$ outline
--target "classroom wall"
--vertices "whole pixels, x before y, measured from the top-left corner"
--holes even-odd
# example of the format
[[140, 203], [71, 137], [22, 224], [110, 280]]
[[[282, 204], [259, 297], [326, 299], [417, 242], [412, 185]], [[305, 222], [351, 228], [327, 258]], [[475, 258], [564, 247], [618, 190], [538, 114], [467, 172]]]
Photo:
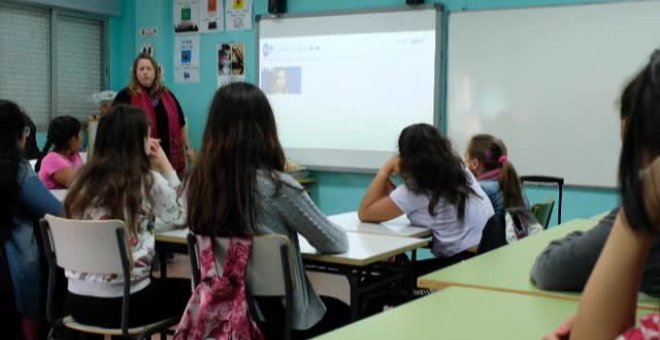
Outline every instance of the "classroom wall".
[[[256, 38], [255, 31], [231, 32], [201, 35], [201, 80], [199, 84], [174, 84], [172, 71], [174, 34], [173, 29], [172, 0], [121, 0], [121, 15], [111, 21], [111, 46], [112, 52], [110, 60], [111, 72], [111, 89], [118, 90], [126, 85], [129, 69], [133, 59], [142, 44], [148, 42], [155, 46], [156, 56], [165, 70], [165, 81], [180, 101], [189, 120], [189, 130], [192, 145], [196, 148], [200, 147], [208, 102], [216, 89], [215, 62], [216, 45], [221, 42], [241, 41], [246, 43], [246, 79], [255, 82], [255, 58]], [[316, 183], [312, 188], [312, 197], [326, 214], [355, 210], [372, 176], [367, 174], [324, 172], [313, 172]], [[566, 221], [574, 218], [587, 217], [612, 208], [617, 204], [617, 196], [614, 190], [567, 188], [564, 193], [562, 219]], [[405, 0], [288, 0], [288, 13], [300, 13], [339, 10], [361, 10], [404, 6]], [[599, 3], [617, 1], [580, 0], [443, 0], [430, 2], [443, 4], [448, 12], [502, 8], [508, 8], [553, 5]], [[552, 190], [532, 188], [526, 191], [531, 202], [542, 201], [557, 194]], [[140, 37], [138, 30], [143, 27], [156, 27], [159, 31], [157, 36], [148, 38]], [[254, 0], [254, 14], [267, 14], [267, 0]], [[440, 125], [443, 129], [444, 108], [441, 108]], [[556, 215], [551, 221], [556, 222]]]

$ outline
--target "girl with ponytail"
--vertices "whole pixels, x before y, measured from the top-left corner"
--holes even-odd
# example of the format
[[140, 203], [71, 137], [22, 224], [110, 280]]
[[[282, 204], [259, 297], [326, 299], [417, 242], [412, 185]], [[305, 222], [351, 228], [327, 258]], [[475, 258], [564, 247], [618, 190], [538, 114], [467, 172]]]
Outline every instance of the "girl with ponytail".
[[522, 207], [526, 205], [522, 192], [522, 188], [516, 171], [512, 163], [508, 158], [506, 146], [501, 140], [491, 135], [485, 134], [479, 134], [472, 137], [468, 145], [466, 153], [466, 163], [471, 172], [473, 173], [488, 196], [492, 204], [496, 214], [504, 214], [505, 209], [515, 207]]
[[51, 120], [48, 130], [47, 140], [40, 157], [36, 164], [35, 169], [38, 173], [41, 180], [48, 189], [67, 189], [74, 178], [78, 168], [82, 167], [83, 161], [79, 153], [82, 144], [81, 129], [81, 124], [76, 118], [68, 116], [60, 116]]

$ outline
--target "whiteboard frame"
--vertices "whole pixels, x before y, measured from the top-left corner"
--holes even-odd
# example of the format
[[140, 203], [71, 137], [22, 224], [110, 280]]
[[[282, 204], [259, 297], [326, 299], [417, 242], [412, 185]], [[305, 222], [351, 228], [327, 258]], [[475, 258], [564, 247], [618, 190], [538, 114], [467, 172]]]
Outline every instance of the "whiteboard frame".
[[[337, 10], [313, 12], [287, 13], [283, 14], [263, 15], [260, 14], [255, 16], [255, 45], [257, 56], [255, 59], [256, 69], [256, 84], [260, 84], [260, 65], [259, 61], [260, 35], [260, 22], [263, 20], [277, 20], [282, 19], [356, 15], [414, 11], [421, 10], [436, 10], [435, 38], [436, 36], [435, 46], [434, 89], [433, 110], [433, 126], [440, 130], [440, 103], [441, 97], [446, 97], [446, 93], [441, 93], [441, 91], [446, 91], [446, 77], [441, 80], [441, 63], [446, 60], [446, 53], [444, 49], [447, 45], [446, 12], [442, 4], [424, 4], [422, 5], [387, 7], [371, 9], [355, 10]], [[311, 170], [333, 172], [356, 173], [375, 173], [380, 169], [369, 167], [333, 166], [321, 166], [302, 164]], [[394, 141], [399, 136], [392, 136]], [[382, 151], [372, 151], [375, 152], [382, 153]], [[359, 150], [349, 150], [352, 151], [361, 151]], [[287, 150], [285, 147], [285, 155]]]

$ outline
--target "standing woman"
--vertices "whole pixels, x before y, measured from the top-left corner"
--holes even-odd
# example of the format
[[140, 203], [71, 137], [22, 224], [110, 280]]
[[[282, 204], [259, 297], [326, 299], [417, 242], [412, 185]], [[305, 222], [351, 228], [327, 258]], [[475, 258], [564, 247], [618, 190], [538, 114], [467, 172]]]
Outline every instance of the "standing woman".
[[[0, 207], [0, 241], [2, 257], [6, 258], [16, 308], [20, 318], [20, 330], [24, 340], [38, 339], [42, 314], [41, 278], [38, 243], [34, 233], [34, 224], [47, 213], [60, 216], [63, 206], [43, 185], [30, 165], [23, 157], [26, 141], [31, 129], [25, 115], [15, 103], [0, 99], [0, 191], [4, 199]], [[1, 301], [2, 309], [9, 308], [5, 301]], [[5, 279], [1, 277], [4, 289], [6, 285]], [[10, 332], [3, 327], [3, 336], [5, 331]]]
[[183, 111], [176, 97], [161, 83], [161, 71], [155, 59], [147, 54], [140, 54], [134, 61], [129, 85], [118, 93], [112, 105], [127, 104], [139, 107], [145, 112], [150, 124], [151, 137], [160, 140], [160, 144], [172, 165], [178, 174], [182, 174], [186, 167], [186, 155], [192, 152], [185, 127], [185, 120]]

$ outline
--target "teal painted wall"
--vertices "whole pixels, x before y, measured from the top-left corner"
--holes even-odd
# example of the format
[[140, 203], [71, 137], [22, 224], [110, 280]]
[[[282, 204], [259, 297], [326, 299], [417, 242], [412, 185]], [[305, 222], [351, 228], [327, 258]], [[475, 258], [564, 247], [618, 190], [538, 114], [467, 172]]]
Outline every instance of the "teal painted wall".
[[[146, 42], [154, 44], [157, 58], [165, 70], [165, 81], [177, 96], [188, 118], [191, 142], [195, 148], [199, 148], [207, 114], [207, 106], [216, 88], [215, 61], [216, 45], [221, 42], [245, 41], [247, 52], [246, 65], [255, 65], [256, 36], [254, 31], [201, 34], [201, 80], [199, 84], [174, 84], [172, 71], [174, 35], [173, 30], [172, 0], [122, 0], [120, 16], [111, 21], [111, 87], [116, 90], [121, 89], [127, 82], [130, 65], [140, 46]], [[327, 215], [356, 209], [363, 194], [371, 179], [371, 175], [363, 174], [324, 172], [313, 172], [316, 183], [312, 188], [312, 197]], [[612, 208], [617, 204], [617, 193], [613, 190], [565, 188], [562, 217], [564, 221], [581, 217], [587, 217]], [[299, 13], [340, 10], [359, 10], [403, 6], [404, 0], [288, 0], [288, 12]], [[503, 8], [611, 2], [617, 1], [588, 0], [445, 0], [431, 2], [443, 4], [448, 12]], [[556, 194], [556, 190], [529, 187], [527, 194], [531, 202], [544, 201]], [[159, 29], [157, 37], [141, 38], [138, 31], [141, 27], [155, 27]], [[254, 0], [254, 15], [267, 13], [267, 0]], [[255, 82], [255, 70], [253, 66], [247, 69], [246, 76], [248, 81]], [[443, 127], [444, 108], [441, 112], [440, 126]], [[551, 220], [556, 224], [556, 216]]]

